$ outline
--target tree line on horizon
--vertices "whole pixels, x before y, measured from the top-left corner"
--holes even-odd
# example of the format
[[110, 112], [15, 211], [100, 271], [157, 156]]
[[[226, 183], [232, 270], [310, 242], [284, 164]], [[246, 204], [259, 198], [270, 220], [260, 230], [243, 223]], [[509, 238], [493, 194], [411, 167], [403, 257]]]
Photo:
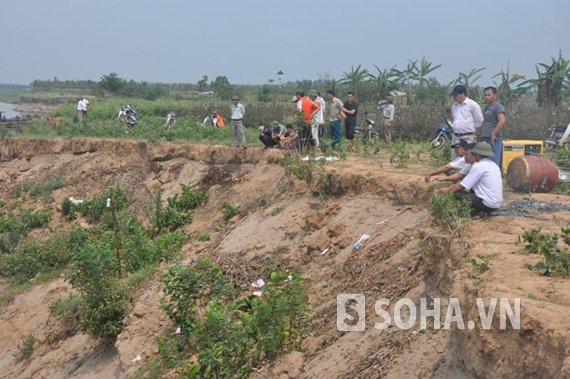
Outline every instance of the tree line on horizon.
[[[406, 104], [444, 105], [448, 102], [450, 89], [457, 84], [464, 84], [468, 89], [470, 97], [476, 100], [482, 100], [482, 88], [477, 83], [486, 67], [474, 68], [467, 72], [459, 72], [458, 77], [449, 83], [440, 83], [432, 74], [443, 65], [430, 62], [425, 56], [420, 60], [409, 60], [405, 68], [399, 69], [395, 66], [384, 68], [374, 65], [374, 72], [358, 65], [343, 73], [341, 79], [337, 80], [326, 75], [316, 80], [300, 80], [277, 85], [273, 79], [262, 85], [243, 85], [231, 84], [226, 76], [218, 76], [210, 83], [206, 74], [196, 83], [155, 83], [143, 81], [126, 80], [115, 73], [103, 75], [99, 81], [87, 80], [60, 80], [56, 77], [52, 80], [34, 80], [31, 84], [33, 92], [79, 89], [88, 90], [94, 96], [117, 96], [136, 97], [152, 100], [162, 97], [181, 97], [181, 93], [196, 91], [200, 92], [213, 91], [215, 96], [222, 100], [227, 100], [234, 94], [244, 95], [254, 93], [260, 102], [275, 101], [276, 96], [289, 94], [295, 90], [308, 91], [313, 88], [323, 91], [331, 89], [341, 92], [353, 91], [360, 102], [376, 101], [392, 94], [396, 91], [405, 96]], [[501, 101], [508, 106], [528, 93], [536, 93], [536, 102], [540, 108], [556, 108], [562, 104], [563, 99], [570, 98], [570, 60], [563, 58], [561, 50], [557, 57], [551, 57], [551, 63], [539, 63], [535, 65], [537, 78], [529, 79], [524, 75], [510, 72], [509, 66], [492, 76], [493, 83], [497, 88]]]

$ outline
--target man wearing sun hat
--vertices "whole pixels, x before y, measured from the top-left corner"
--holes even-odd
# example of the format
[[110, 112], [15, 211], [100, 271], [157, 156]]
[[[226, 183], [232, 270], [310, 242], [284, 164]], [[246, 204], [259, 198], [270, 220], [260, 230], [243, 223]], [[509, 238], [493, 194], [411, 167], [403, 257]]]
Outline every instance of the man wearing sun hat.
[[487, 214], [492, 212], [500, 208], [503, 200], [502, 191], [502, 179], [500, 169], [490, 158], [495, 156], [491, 146], [485, 142], [478, 142], [471, 150], [466, 153], [465, 159], [467, 163], [472, 163], [472, 168], [461, 182], [449, 187], [440, 190], [439, 193], [454, 193], [457, 199], [464, 198], [468, 198], [471, 202], [472, 210], [471, 215], [473, 216], [483, 212]]
[[243, 118], [245, 114], [245, 109], [243, 105], [239, 103], [239, 97], [235, 95], [232, 96], [231, 115], [231, 126], [232, 130], [233, 140], [234, 147], [238, 147], [240, 142], [243, 148], [246, 149], [246, 139], [243, 127]]

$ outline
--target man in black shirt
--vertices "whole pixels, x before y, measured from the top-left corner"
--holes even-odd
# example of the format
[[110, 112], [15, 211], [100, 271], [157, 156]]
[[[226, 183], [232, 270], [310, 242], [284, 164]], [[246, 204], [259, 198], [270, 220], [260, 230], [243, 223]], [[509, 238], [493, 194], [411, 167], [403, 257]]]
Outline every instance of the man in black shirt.
[[345, 120], [345, 136], [353, 145], [354, 141], [354, 135], [356, 127], [356, 121], [357, 117], [358, 105], [354, 100], [354, 96], [353, 92], [349, 92], [347, 96], [348, 100], [343, 106], [342, 111], [342, 115]]

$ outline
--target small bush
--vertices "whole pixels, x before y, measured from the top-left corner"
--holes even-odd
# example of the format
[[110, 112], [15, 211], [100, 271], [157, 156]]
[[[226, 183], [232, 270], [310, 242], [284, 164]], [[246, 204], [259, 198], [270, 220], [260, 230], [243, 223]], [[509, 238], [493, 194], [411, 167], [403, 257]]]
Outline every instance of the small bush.
[[154, 208], [152, 212], [152, 223], [155, 235], [159, 234], [164, 230], [174, 231], [185, 224], [192, 221], [192, 215], [179, 210], [181, 209], [178, 205], [176, 197], [168, 199], [168, 205], [163, 208], [161, 197], [162, 192], [159, 188], [155, 197]]
[[74, 296], [72, 292], [69, 292], [69, 297], [65, 299], [61, 299], [56, 301], [50, 305], [50, 313], [55, 316], [60, 316], [65, 315], [69, 313], [74, 313], [78, 312], [80, 303], [80, 297]]
[[[541, 275], [550, 276], [570, 276], [570, 255], [567, 249], [562, 249], [558, 247], [559, 235], [542, 234], [540, 228], [528, 231], [524, 231], [523, 234], [518, 236], [517, 240], [517, 244], [525, 243], [524, 248], [524, 252], [528, 254], [539, 254], [543, 256], [543, 260], [534, 265], [529, 267], [539, 272]], [[561, 229], [561, 237], [565, 245], [570, 245], [570, 227]]]
[[235, 216], [240, 214], [241, 212], [241, 207], [240, 203], [233, 204], [227, 201], [223, 201], [222, 204], [222, 209], [223, 217], [224, 221], [228, 221]]
[[201, 242], [209, 241], [210, 239], [210, 234], [207, 232], [202, 232], [204, 233], [200, 233], [197, 237], [197, 240]]
[[107, 199], [111, 197], [111, 191], [114, 192], [115, 211], [120, 211], [128, 206], [128, 200], [121, 187], [118, 185], [111, 189], [97, 194], [92, 199], [83, 201], [80, 207], [80, 212], [86, 217], [89, 222], [95, 223], [100, 221], [104, 215], [111, 212], [111, 208], [107, 208]]
[[460, 200], [456, 200], [453, 194], [447, 193], [447, 194], [434, 196], [431, 203], [431, 207], [430, 211], [432, 218], [436, 225], [452, 234], [456, 234], [460, 235], [463, 226], [470, 217], [471, 209], [471, 203], [469, 199], [463, 198]]
[[410, 160], [410, 154], [408, 150], [406, 142], [402, 141], [398, 141], [393, 143], [391, 149], [390, 163], [398, 168], [406, 168]]
[[55, 190], [62, 188], [66, 184], [64, 180], [60, 177], [56, 177], [51, 179], [47, 182], [37, 187], [32, 188], [30, 191], [30, 196], [35, 197], [44, 196], [50, 194]]
[[29, 359], [33, 354], [34, 350], [34, 345], [36, 341], [36, 336], [32, 333], [30, 333], [23, 339], [21, 343], [18, 347], [18, 361], [21, 361]]

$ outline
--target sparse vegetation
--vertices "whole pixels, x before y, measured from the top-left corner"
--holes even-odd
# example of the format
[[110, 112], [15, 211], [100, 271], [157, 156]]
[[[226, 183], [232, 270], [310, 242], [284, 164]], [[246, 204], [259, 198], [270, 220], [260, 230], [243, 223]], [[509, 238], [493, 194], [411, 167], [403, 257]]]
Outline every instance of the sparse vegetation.
[[235, 216], [241, 214], [241, 208], [240, 203], [233, 204], [228, 201], [223, 201], [221, 205], [222, 205], [222, 209], [223, 217], [224, 221], [228, 221]]
[[529, 231], [524, 231], [517, 239], [517, 244], [524, 244], [524, 251], [528, 254], [538, 254], [544, 257], [542, 260], [534, 265], [527, 264], [526, 267], [534, 270], [545, 276], [570, 276], [570, 255], [567, 248], [562, 249], [558, 246], [558, 242], [561, 236], [562, 240], [566, 246], [570, 245], [570, 227], [562, 227], [560, 236], [556, 232], [553, 235], [541, 233], [541, 229], [533, 229]]
[[410, 160], [410, 154], [406, 142], [402, 141], [397, 141], [391, 145], [391, 150], [390, 163], [398, 168], [406, 168]]
[[36, 337], [35, 337], [34, 333], [30, 333], [23, 339], [21, 343], [18, 347], [18, 360], [21, 361], [29, 359], [33, 354], [34, 350], [34, 345], [36, 341]]
[[452, 234], [461, 235], [462, 230], [467, 220], [470, 219], [471, 208], [471, 204], [469, 200], [464, 198], [460, 200], [455, 199], [454, 194], [437, 195], [433, 197], [431, 204], [430, 212], [434, 223], [444, 230]]

